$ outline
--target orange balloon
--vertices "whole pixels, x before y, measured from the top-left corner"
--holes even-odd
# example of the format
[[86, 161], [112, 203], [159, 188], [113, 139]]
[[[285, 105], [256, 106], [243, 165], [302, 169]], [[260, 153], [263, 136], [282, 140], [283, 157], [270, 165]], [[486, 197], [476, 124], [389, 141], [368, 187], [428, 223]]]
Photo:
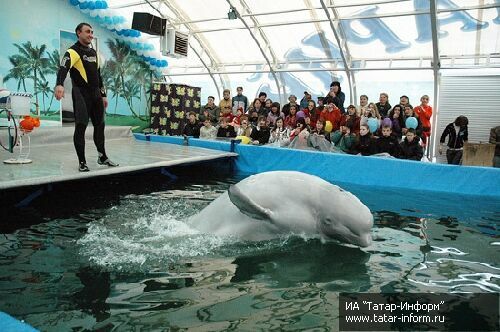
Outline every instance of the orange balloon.
[[25, 130], [25, 131], [29, 131], [33, 130], [34, 126], [33, 120], [32, 122], [31, 119], [25, 119], [20, 122], [20, 124], [21, 128]]
[[32, 118], [34, 125], [34, 127], [39, 127], [40, 125], [40, 118], [36, 117], [34, 118]]

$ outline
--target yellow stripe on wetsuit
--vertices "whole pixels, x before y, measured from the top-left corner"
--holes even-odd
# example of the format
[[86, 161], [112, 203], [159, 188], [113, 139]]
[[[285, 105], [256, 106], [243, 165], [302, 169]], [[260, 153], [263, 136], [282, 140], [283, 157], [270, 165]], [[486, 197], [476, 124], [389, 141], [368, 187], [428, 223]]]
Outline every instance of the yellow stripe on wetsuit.
[[74, 50], [70, 48], [69, 50], [68, 48], [68, 52], [70, 55], [70, 62], [71, 60], [70, 68], [74, 67], [78, 71], [85, 82], [88, 83], [87, 75], [81, 59], [79, 54]]

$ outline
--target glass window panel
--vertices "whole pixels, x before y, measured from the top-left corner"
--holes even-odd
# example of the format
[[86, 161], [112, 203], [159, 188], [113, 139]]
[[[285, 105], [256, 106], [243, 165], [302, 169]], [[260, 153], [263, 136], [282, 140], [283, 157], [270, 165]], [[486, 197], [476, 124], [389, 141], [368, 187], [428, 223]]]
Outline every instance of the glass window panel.
[[202, 35], [206, 40], [214, 52], [216, 57], [222, 62], [247, 62], [251, 61], [258, 62], [264, 62], [262, 54], [247, 30], [238, 30], [234, 31], [223, 31], [204, 33]]
[[295, 0], [279, 1], [257, 0], [253, 0], [251, 1], [246, 1], [246, 2], [250, 9], [252, 13], [256, 14], [266, 12], [284, 12], [288, 10], [301, 9], [305, 8], [304, 0]]
[[[366, 16], [381, 15], [403, 13], [412, 12], [416, 9], [413, 4], [413, 1], [404, 1], [375, 4], [377, 3], [375, 2], [372, 4], [365, 4], [369, 1], [359, 2], [345, 4], [339, 8], [337, 2], [335, 2], [336, 6], [336, 10], [341, 18], [347, 18], [351, 16]], [[356, 6], [355, 4], [360, 4], [360, 3], [364, 4]]]
[[[408, 96], [412, 105], [415, 106], [419, 104], [420, 97], [425, 94], [433, 97], [433, 74], [432, 70], [418, 70], [406, 71], [393, 70], [375, 71], [370, 71], [356, 72], [355, 76], [358, 99], [361, 94], [367, 95], [370, 102], [378, 102], [380, 93], [385, 91], [389, 96], [389, 103], [393, 106], [399, 103], [399, 97], [403, 95]], [[431, 106], [435, 103], [432, 99], [430, 101]], [[356, 99], [356, 105], [359, 105], [359, 101]]]
[[294, 60], [322, 59], [327, 58], [326, 50], [331, 51], [323, 46], [329, 46], [322, 43], [317, 30], [314, 24], [301, 24], [299, 25], [290, 25], [262, 28], [268, 38], [276, 55], [281, 61]]
[[[432, 56], [432, 41], [431, 39], [418, 43], [419, 33], [416, 28], [416, 16], [401, 16], [399, 17], [392, 17], [358, 20], [349, 22], [343, 21], [343, 29], [348, 41], [348, 47], [351, 55], [356, 58], [374, 57], [385, 58], [412, 57]], [[419, 15], [419, 19], [427, 17], [427, 22], [429, 22], [429, 15]], [[365, 26], [370, 23], [370, 30]]]
[[305, 90], [312, 94], [314, 101], [317, 102], [317, 97], [324, 96], [328, 93], [330, 85], [332, 81], [338, 81], [341, 83], [341, 87], [346, 96], [345, 106], [349, 105], [350, 95], [347, 77], [343, 71], [337, 71], [333, 72], [329, 71], [313, 71], [309, 72], [293, 72], [283, 73], [285, 85], [287, 93], [296, 95], [299, 101], [303, 98]]
[[[492, 9], [478, 10], [461, 11], [439, 15], [438, 25], [439, 29], [443, 35], [439, 40], [440, 54], [445, 56], [462, 55], [487, 54], [500, 53], [500, 26], [494, 21], [498, 16], [497, 9], [493, 8]], [[448, 24], [443, 20], [451, 14], [463, 20], [452, 22]], [[471, 23], [467, 29], [464, 23]], [[474, 22], [479, 25], [472, 24]]]

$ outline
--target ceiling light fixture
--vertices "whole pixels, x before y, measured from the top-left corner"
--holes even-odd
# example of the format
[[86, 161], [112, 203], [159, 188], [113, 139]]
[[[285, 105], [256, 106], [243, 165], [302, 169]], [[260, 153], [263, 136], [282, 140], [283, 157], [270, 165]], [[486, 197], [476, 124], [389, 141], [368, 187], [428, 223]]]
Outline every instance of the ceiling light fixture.
[[230, 7], [230, 9], [227, 15], [229, 20], [233, 20], [237, 19], [237, 13], [234, 7]]

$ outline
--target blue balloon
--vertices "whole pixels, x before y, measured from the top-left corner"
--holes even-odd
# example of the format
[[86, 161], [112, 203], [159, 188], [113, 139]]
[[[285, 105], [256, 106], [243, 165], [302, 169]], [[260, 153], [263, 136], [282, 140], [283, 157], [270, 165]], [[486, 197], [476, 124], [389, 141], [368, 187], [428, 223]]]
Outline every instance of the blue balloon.
[[162, 60], [162, 67], [167, 67], [168, 65], [168, 64], [167, 60]]
[[108, 5], [106, 1], [101, 1], [102, 3], [102, 9], [107, 9], [108, 7]]
[[88, 7], [86, 7], [90, 10], [94, 10], [95, 8], [95, 2], [89, 1], [88, 3]]
[[379, 126], [379, 123], [377, 119], [375, 118], [369, 118], [367, 122], [370, 132], [373, 133], [377, 131]]
[[161, 67], [161, 60], [156, 60], [155, 66], [157, 67]]
[[156, 63], [156, 61], [153, 57], [149, 62], [150, 64], [154, 66]]
[[128, 37], [130, 36], [130, 31], [129, 29], [125, 29], [121, 31], [123, 31], [123, 36]]
[[112, 19], [114, 25], [119, 24], [120, 19], [119, 18], [118, 16], [113, 16]]
[[79, 0], [69, 0], [69, 1], [72, 6], [76, 6], [79, 5], [80, 1], [79, 3]]
[[111, 17], [107, 16], [104, 18], [104, 20], [106, 25], [112, 25], [113, 22], [112, 21]]
[[88, 8], [88, 2], [84, 1], [79, 4], [80, 9], [81, 9], [83, 10]]
[[414, 117], [410, 117], [408, 118], [407, 118], [405, 123], [407, 128], [411, 128], [416, 129], [418, 125], [418, 120]]

